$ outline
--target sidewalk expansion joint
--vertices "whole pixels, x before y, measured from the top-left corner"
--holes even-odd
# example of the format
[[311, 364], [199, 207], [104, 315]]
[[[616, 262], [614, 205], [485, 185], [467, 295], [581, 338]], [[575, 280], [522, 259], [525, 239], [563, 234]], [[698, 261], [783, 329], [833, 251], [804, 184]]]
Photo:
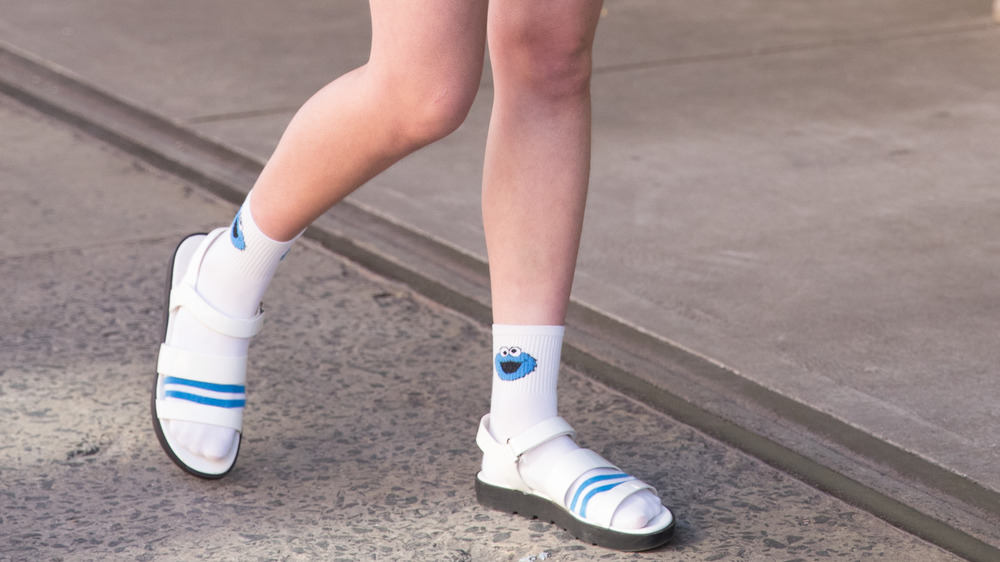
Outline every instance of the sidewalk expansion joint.
[[[568, 314], [564, 362], [586, 375], [674, 419], [703, 432], [907, 532], [971, 560], [1000, 560], [1000, 541], [994, 532], [1000, 525], [1000, 495], [834, 418], [765, 388], [716, 363], [575, 301]], [[260, 161], [93, 87], [51, 65], [0, 46], [0, 93], [61, 121], [239, 206], [263, 167]], [[315, 222], [304, 235], [328, 249], [385, 278], [400, 282], [424, 296], [488, 326], [491, 321], [487, 266], [478, 259], [345, 201]]]
[[276, 115], [290, 114], [297, 110], [297, 107], [280, 106], [282, 107], [277, 107], [207, 115], [192, 117], [185, 120], [188, 124], [193, 125], [228, 121], [250, 118], [265, 117]]
[[881, 35], [862, 35], [838, 37], [820, 41], [773, 45], [747, 50], [697, 54], [621, 64], [601, 66], [594, 69], [594, 75], [612, 74], [637, 70], [644, 70], [698, 63], [727, 61], [811, 51], [915, 40], [947, 36], [957, 36], [977, 32], [985, 32], [996, 33], [996, 24], [990, 21], [917, 29], [907, 29]]

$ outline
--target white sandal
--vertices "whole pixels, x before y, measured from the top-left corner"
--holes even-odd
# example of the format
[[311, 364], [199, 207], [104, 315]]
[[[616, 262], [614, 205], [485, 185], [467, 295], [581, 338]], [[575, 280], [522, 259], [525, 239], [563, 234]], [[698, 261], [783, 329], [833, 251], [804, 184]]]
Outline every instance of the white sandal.
[[[674, 517], [666, 507], [642, 529], [616, 529], [611, 527], [611, 520], [618, 506], [633, 494], [646, 490], [656, 491], [651, 486], [628, 475], [591, 450], [582, 448], [566, 454], [552, 465], [546, 483], [538, 490], [530, 488], [521, 477], [518, 465], [522, 455], [542, 444], [564, 435], [575, 437], [575, 431], [564, 419], [556, 417], [543, 421], [504, 443], [496, 442], [489, 430], [489, 414], [482, 418], [476, 441], [484, 454], [484, 464], [499, 468], [488, 478], [483, 471], [476, 476], [476, 492], [479, 503], [491, 508], [549, 521], [562, 527], [579, 539], [603, 547], [624, 551], [639, 551], [655, 548], [668, 542], [674, 533]], [[577, 487], [570, 498], [570, 489], [579, 477], [588, 471], [601, 468], [612, 469], [619, 473], [587, 479]]]
[[[171, 321], [181, 307], [185, 308], [207, 327], [232, 337], [249, 338], [259, 331], [263, 318], [263, 311], [249, 319], [232, 318], [209, 305], [194, 289], [203, 257], [210, 244], [228, 229], [222, 228], [207, 234], [193, 234], [184, 239], [175, 250], [168, 277], [166, 317], [163, 342], [160, 348], [157, 365], [157, 375], [151, 402], [153, 425], [159, 442], [172, 461], [188, 473], [204, 478], [220, 478], [229, 472], [235, 463], [242, 437], [242, 418], [245, 395], [247, 357], [220, 356], [179, 349], [171, 346]], [[231, 428], [241, 433], [240, 439], [225, 458], [215, 461], [196, 455], [177, 443], [163, 426], [165, 420], [186, 421]], [[167, 401], [168, 396], [175, 399]]]

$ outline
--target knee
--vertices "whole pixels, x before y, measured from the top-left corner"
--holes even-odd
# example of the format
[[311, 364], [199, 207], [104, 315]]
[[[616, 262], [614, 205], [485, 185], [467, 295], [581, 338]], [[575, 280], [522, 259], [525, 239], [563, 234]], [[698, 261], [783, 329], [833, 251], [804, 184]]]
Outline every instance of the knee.
[[424, 146], [447, 136], [463, 123], [469, 112], [478, 90], [478, 77], [434, 77], [429, 75], [413, 76], [388, 77], [380, 88], [387, 96], [383, 106], [394, 118], [394, 133], [398, 141], [413, 149]]
[[588, 95], [592, 69], [593, 32], [585, 28], [554, 29], [531, 21], [520, 22], [514, 21], [495, 26], [490, 30], [489, 43], [496, 88], [531, 95], [544, 101], [558, 101]]
[[409, 137], [420, 144], [428, 144], [447, 136], [459, 128], [469, 114], [478, 86], [476, 87], [452, 88], [441, 86], [416, 94], [410, 104], [411, 110]]

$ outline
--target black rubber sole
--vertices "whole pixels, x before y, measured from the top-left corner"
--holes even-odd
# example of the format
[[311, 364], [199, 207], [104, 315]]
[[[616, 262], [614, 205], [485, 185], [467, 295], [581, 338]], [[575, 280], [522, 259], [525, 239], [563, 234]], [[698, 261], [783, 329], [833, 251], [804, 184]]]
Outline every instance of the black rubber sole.
[[[151, 394], [150, 409], [154, 431], [161, 447], [173, 463], [189, 474], [204, 479], [218, 479], [228, 474], [235, 465], [236, 459], [227, 471], [217, 474], [204, 473], [191, 468], [175, 455], [162, 430], [156, 411], [156, 398], [159, 373], [154, 373], [153, 386]], [[160, 342], [165, 342], [169, 320], [169, 301], [177, 252], [183, 242], [193, 236], [203, 236], [207, 233], [195, 233], [184, 238], [178, 245], [171, 259], [167, 274], [164, 309], [163, 334]], [[242, 439], [242, 432], [237, 447], [237, 459]]]
[[482, 505], [496, 510], [518, 514], [533, 519], [548, 521], [566, 530], [579, 540], [602, 547], [620, 551], [633, 552], [649, 550], [665, 545], [673, 536], [675, 527], [674, 520], [667, 528], [645, 535], [635, 535], [615, 531], [588, 524], [577, 519], [570, 513], [549, 501], [542, 498], [506, 488], [490, 485], [477, 478], [475, 485], [477, 500]]

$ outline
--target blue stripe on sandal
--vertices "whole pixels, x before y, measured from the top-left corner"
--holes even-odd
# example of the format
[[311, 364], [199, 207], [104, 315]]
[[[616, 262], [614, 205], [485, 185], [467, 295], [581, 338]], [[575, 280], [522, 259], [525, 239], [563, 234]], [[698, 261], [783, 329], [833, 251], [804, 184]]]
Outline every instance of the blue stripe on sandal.
[[227, 400], [213, 398], [177, 391], [166, 391], [165, 397], [180, 399], [206, 405], [224, 408], [241, 408], [245, 406], [245, 399]]
[[597, 494], [611, 490], [619, 485], [635, 479], [631, 477], [629, 477], [624, 480], [603, 486], [594, 489], [587, 493], [583, 500], [579, 513], [581, 517], [586, 518], [586, 511], [589, 501]]
[[225, 385], [193, 380], [170, 376], [166, 376], [163, 380], [164, 385], [174, 385], [187, 386], [215, 392], [236, 393], [245, 393], [245, 386], [239, 385]]
[[[234, 385], [218, 384], [169, 376], [164, 378], [164, 386], [180, 387], [184, 390], [166, 389], [165, 397], [179, 399], [206, 405], [224, 408], [240, 408], [245, 407], [245, 385]], [[224, 398], [195, 394], [197, 390], [230, 395]]]
[[[632, 477], [624, 473], [617, 473], [615, 474], [608, 474], [596, 476], [588, 479], [581, 483], [574, 495], [569, 507], [570, 511], [576, 511], [577, 502], [584, 493], [587, 488], [599, 482], [616, 479], [631, 479]], [[585, 509], [586, 502], [594, 493], [590, 493], [585, 499], [583, 508], [581, 506], [581, 516], [585, 516], [582, 513]]]

